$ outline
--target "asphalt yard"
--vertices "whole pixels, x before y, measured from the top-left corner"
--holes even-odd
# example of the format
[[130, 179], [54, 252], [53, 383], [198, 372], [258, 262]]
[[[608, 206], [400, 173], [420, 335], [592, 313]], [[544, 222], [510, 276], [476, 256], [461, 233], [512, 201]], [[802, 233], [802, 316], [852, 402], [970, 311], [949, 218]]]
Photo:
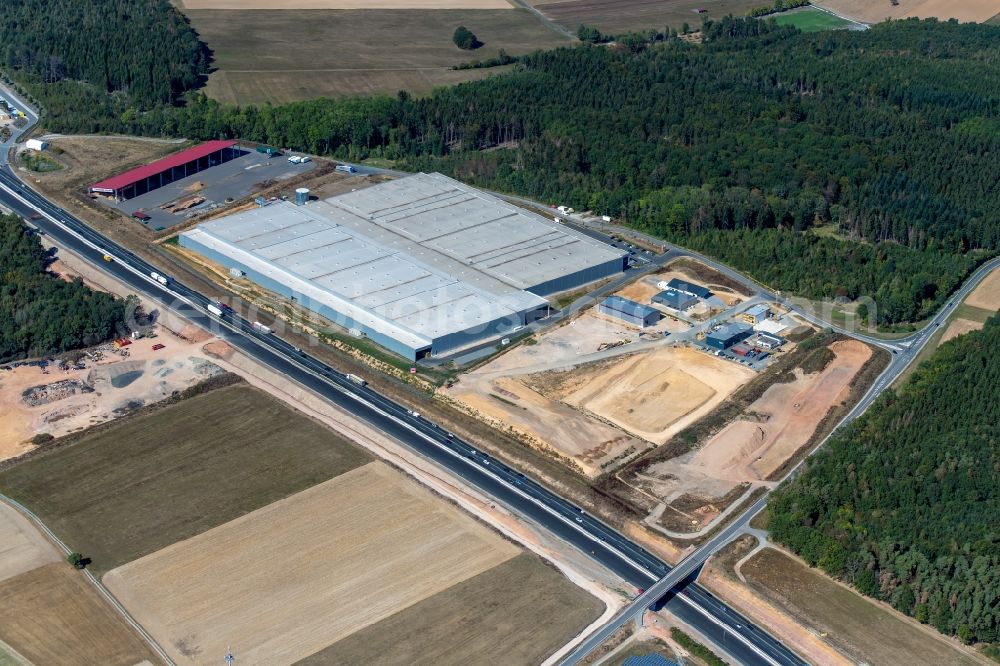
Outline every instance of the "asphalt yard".
[[151, 219], [141, 222], [137, 220], [137, 224], [144, 224], [154, 231], [168, 228], [204, 211], [249, 195], [256, 191], [314, 169], [317, 163], [313, 161], [302, 164], [289, 163], [287, 154], [269, 158], [265, 155], [244, 147], [244, 154], [237, 158], [209, 168], [134, 198], [118, 203], [102, 198], [98, 200], [129, 215], [139, 210]]

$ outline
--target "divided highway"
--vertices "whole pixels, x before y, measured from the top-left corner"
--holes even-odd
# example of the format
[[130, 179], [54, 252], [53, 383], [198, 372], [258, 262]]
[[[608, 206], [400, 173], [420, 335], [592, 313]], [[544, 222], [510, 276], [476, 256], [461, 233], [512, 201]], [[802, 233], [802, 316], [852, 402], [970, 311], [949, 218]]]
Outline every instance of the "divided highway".
[[[235, 348], [338, 405], [451, 472], [517, 514], [546, 529], [640, 589], [650, 588], [671, 570], [664, 562], [594, 517], [534, 481], [365, 386], [361, 386], [282, 339], [255, 330], [249, 322], [234, 314], [221, 318], [209, 314], [206, 307], [215, 301], [175, 281], [166, 287], [148, 277], [156, 268], [103, 236], [23, 184], [6, 165], [0, 171], [0, 203], [29, 220], [61, 246], [93, 263], [129, 286], [205, 328], [214, 331]], [[667, 609], [745, 665], [795, 665], [808, 663], [696, 584], [691, 584], [667, 601]], [[110, 263], [102, 260], [104, 252], [116, 258]]]

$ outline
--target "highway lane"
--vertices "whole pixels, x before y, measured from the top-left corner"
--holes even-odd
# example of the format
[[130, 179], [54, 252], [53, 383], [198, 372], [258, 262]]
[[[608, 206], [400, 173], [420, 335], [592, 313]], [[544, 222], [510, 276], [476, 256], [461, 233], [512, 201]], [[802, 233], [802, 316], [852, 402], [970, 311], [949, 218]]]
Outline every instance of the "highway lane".
[[[246, 321], [234, 314], [222, 321], [203, 310], [212, 301], [176, 282], [166, 288], [147, 277], [154, 267], [103, 237], [17, 180], [7, 169], [0, 170], [0, 183], [23, 199], [24, 203], [2, 189], [0, 202], [27, 218], [37, 209], [54, 219], [34, 219], [32, 223], [74, 254], [79, 254], [132, 288], [214, 332], [240, 350], [363, 419], [459, 477], [519, 515], [551, 532], [637, 587], [647, 589], [670, 570], [666, 564], [596, 518], [499, 461], [480, 452], [421, 417], [416, 416], [368, 388], [360, 386], [280, 338], [258, 332]], [[674, 596], [666, 603], [669, 610], [744, 664], [803, 664], [803, 660], [731, 609], [697, 586], [691, 586], [687, 594]], [[110, 263], [101, 260], [105, 251], [117, 259]]]

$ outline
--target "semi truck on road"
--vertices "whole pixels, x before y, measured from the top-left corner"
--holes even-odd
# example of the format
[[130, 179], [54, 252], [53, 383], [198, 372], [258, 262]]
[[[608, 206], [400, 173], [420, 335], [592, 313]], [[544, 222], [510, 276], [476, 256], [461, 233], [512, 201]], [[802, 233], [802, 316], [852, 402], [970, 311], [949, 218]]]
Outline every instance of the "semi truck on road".
[[159, 283], [165, 286], [170, 284], [172, 280], [169, 276], [162, 275], [154, 271], [150, 273], [150, 277]]
[[272, 332], [269, 327], [255, 320], [252, 324], [253, 328], [265, 334], [269, 334]]

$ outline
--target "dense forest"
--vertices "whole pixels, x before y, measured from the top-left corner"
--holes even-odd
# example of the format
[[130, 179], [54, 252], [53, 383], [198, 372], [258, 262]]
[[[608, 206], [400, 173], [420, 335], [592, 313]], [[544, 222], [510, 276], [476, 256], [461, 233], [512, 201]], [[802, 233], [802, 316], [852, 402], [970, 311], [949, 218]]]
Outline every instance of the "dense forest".
[[180, 13], [166, 0], [143, 0], [136, 2], [112, 0], [11, 0], [4, 3], [0, 18], [0, 60], [10, 73], [27, 82], [64, 87], [79, 93], [82, 80], [104, 93], [118, 93], [141, 108], [173, 102], [179, 94], [197, 85], [208, 67], [208, 51]]
[[[33, 87], [46, 101], [49, 128], [62, 131], [120, 131], [208, 138], [235, 137], [352, 159], [375, 156], [398, 160], [405, 168], [443, 171], [475, 184], [603, 213], [671, 240], [715, 254], [773, 286], [811, 298], [874, 297], [878, 306], [871, 319], [885, 325], [917, 320], [932, 312], [981, 258], [1000, 249], [1000, 195], [995, 176], [1000, 170], [1000, 30], [990, 26], [910, 20], [880, 24], [864, 32], [839, 31], [804, 34], [767, 20], [728, 18], [702, 26], [703, 44], [691, 44], [664, 34], [633, 35], [610, 46], [583, 45], [524, 56], [511, 73], [439, 90], [427, 98], [391, 97], [314, 101], [257, 108], [224, 107], [192, 92], [184, 105], [143, 107], [128, 95], [104, 95], [79, 82]], [[188, 72], [197, 70], [201, 62], [189, 51]]]
[[126, 302], [103, 292], [92, 291], [78, 279], [71, 282], [64, 281], [46, 270], [47, 256], [38, 239], [16, 216], [2, 215], [0, 219], [0, 362], [23, 358], [40, 356], [93, 345], [125, 332]]
[[965, 641], [1000, 641], [1000, 401], [997, 396], [1000, 379], [1000, 317], [993, 317], [982, 331], [966, 334], [943, 345], [930, 360], [921, 365], [899, 394], [886, 392], [871, 409], [811, 459], [801, 476], [777, 491], [768, 509], [771, 535], [829, 573], [854, 585], [857, 589]]

